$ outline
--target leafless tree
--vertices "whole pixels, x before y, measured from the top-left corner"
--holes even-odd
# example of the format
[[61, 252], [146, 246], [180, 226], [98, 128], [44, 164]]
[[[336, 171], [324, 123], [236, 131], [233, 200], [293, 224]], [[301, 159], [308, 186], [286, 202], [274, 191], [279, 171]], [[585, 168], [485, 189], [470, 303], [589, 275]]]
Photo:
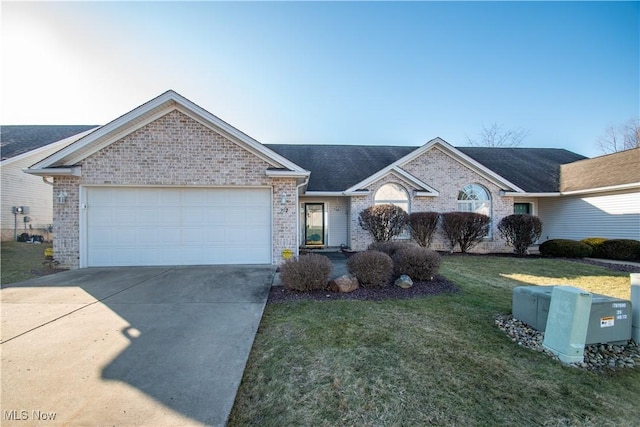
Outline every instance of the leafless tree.
[[504, 129], [503, 125], [495, 122], [488, 126], [483, 125], [482, 130], [476, 138], [471, 138], [467, 136], [467, 142], [472, 146], [499, 147], [515, 147], [519, 146], [529, 133], [529, 131], [521, 128], [509, 129]]
[[612, 125], [608, 126], [603, 135], [597, 139], [597, 146], [603, 154], [607, 154], [630, 149], [640, 147], [640, 118], [633, 118], [619, 125]]

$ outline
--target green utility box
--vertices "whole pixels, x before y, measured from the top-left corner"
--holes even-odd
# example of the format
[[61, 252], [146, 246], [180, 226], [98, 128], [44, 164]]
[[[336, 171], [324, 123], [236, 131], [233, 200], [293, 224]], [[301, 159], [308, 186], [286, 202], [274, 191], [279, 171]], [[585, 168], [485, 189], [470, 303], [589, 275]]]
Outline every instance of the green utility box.
[[[611, 343], [609, 344], [623, 343], [631, 339], [632, 313], [632, 302], [598, 294], [592, 294], [592, 299], [586, 340], [586, 344]], [[540, 331], [545, 331], [551, 302], [551, 297], [554, 286], [522, 286], [514, 288], [512, 302], [512, 311], [515, 318]]]

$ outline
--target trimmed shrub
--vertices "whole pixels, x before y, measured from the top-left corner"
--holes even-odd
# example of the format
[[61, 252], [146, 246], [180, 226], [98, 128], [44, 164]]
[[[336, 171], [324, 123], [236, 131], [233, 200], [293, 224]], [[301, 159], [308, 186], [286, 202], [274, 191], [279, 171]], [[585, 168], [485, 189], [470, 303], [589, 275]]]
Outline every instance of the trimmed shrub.
[[612, 239], [602, 242], [599, 246], [598, 252], [602, 258], [626, 261], [640, 261], [640, 241], [627, 239]]
[[580, 258], [587, 257], [592, 254], [592, 248], [588, 245], [579, 241], [564, 239], [552, 239], [542, 243], [539, 248], [541, 255], [551, 257], [557, 257]]
[[458, 244], [462, 253], [466, 253], [470, 249], [482, 241], [484, 237], [488, 234], [490, 226], [490, 218], [486, 215], [470, 212], [449, 212], [442, 214], [442, 229], [450, 247], [450, 252], [454, 251], [456, 244]]
[[393, 262], [390, 256], [380, 251], [363, 251], [355, 254], [347, 259], [347, 265], [348, 271], [356, 277], [363, 288], [380, 288], [389, 285], [393, 274]]
[[590, 237], [588, 238], [582, 239], [581, 242], [585, 243], [592, 247], [593, 251], [591, 256], [598, 258], [604, 258], [600, 248], [602, 243], [606, 241], [607, 240], [606, 238], [594, 237]]
[[436, 231], [440, 214], [436, 212], [414, 212], [409, 215], [409, 223], [412, 238], [422, 247], [428, 247], [431, 245], [435, 231]]
[[309, 254], [301, 256], [297, 259], [288, 260], [280, 266], [280, 278], [284, 286], [289, 290], [302, 291], [321, 290], [327, 288], [329, 276], [332, 270], [332, 264], [327, 256], [316, 254]]
[[368, 246], [368, 250], [379, 251], [385, 253], [392, 258], [397, 251], [412, 247], [418, 247], [418, 245], [412, 242], [404, 241], [393, 240], [386, 242], [373, 242]]
[[432, 279], [438, 271], [440, 264], [440, 255], [435, 251], [422, 247], [411, 247], [397, 251], [393, 257], [395, 274], [398, 275], [406, 274], [414, 280], [421, 281], [427, 281]]
[[521, 256], [525, 255], [528, 248], [540, 237], [542, 230], [542, 223], [538, 217], [526, 214], [514, 214], [505, 217], [501, 220], [497, 227], [504, 240], [510, 245], [514, 247], [516, 253]]
[[376, 242], [384, 242], [389, 241], [394, 237], [402, 233], [408, 224], [409, 216], [402, 208], [391, 204], [384, 204], [369, 207], [360, 212], [359, 217], [359, 224], [362, 228], [370, 233]]

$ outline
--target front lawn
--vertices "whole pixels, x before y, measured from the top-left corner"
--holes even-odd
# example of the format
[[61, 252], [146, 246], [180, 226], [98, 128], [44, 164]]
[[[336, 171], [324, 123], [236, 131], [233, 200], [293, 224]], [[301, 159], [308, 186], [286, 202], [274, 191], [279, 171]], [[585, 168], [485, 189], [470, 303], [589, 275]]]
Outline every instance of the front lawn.
[[511, 291], [516, 286], [534, 284], [570, 284], [596, 292], [629, 299], [629, 275], [593, 266], [557, 260], [498, 257], [444, 256], [440, 273], [460, 287], [460, 293], [405, 300], [363, 301], [292, 302], [267, 305], [229, 422], [230, 426], [251, 425], [534, 425], [636, 425], [640, 417], [640, 368], [597, 373], [564, 366], [548, 356], [516, 346], [494, 324], [494, 315], [511, 312]]
[[[0, 280], [2, 285], [21, 281], [40, 276], [50, 271], [43, 265], [43, 261], [45, 261], [44, 250], [51, 247], [52, 243], [39, 244], [35, 244], [11, 241], [1, 243], [1, 263]], [[52, 273], [56, 270], [50, 270]]]

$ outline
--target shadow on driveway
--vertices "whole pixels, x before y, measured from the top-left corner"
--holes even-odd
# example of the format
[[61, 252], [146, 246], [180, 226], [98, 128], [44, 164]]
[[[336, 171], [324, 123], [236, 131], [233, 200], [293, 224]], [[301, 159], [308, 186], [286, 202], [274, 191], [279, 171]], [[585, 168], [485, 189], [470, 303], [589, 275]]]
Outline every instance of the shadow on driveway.
[[203, 266], [188, 267], [95, 268], [75, 270], [9, 285], [2, 289], [2, 425], [25, 425], [26, 421], [36, 422], [41, 414], [55, 414], [55, 419], [47, 419], [47, 425], [199, 425], [224, 425], [227, 421], [262, 314], [273, 278], [275, 266]]

